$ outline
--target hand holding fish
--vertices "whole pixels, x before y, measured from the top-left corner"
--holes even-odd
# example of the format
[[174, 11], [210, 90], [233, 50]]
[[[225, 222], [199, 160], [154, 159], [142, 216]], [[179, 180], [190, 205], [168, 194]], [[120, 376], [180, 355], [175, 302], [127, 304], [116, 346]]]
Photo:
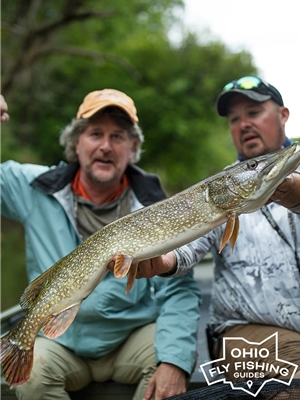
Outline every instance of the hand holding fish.
[[136, 278], [137, 279], [144, 277], [146, 278], [150, 278], [156, 275], [162, 275], [166, 276], [171, 275], [175, 272], [177, 264], [176, 254], [172, 251], [164, 255], [140, 262], [137, 273]]
[[300, 205], [300, 173], [293, 172], [278, 186], [276, 190], [270, 198], [267, 204], [274, 202], [278, 204], [288, 208], [292, 208]]
[[[137, 270], [136, 279], [145, 278], [150, 278], [157, 275], [171, 275], [175, 272], [177, 264], [177, 260], [174, 252], [172, 251], [160, 256], [149, 259], [141, 261], [138, 266]], [[107, 268], [112, 272], [114, 272], [115, 261], [111, 261]]]

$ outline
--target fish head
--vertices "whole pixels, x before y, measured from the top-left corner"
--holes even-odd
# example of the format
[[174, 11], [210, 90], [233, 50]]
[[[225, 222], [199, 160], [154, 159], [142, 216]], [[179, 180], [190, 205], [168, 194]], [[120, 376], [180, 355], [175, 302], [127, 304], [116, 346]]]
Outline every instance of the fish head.
[[206, 191], [206, 199], [220, 211], [234, 212], [237, 214], [254, 212], [263, 206], [273, 194], [276, 189], [290, 173], [294, 171], [300, 164], [300, 151], [296, 151], [297, 147], [297, 141], [291, 145], [278, 151], [246, 160], [225, 169], [213, 179], [207, 182]]

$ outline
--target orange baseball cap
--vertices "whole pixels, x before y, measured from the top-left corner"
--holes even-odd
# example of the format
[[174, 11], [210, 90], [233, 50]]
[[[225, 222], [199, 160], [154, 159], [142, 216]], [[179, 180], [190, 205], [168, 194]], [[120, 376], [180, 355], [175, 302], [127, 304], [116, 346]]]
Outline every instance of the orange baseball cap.
[[89, 118], [97, 112], [106, 107], [111, 106], [115, 106], [120, 108], [127, 113], [133, 123], [138, 123], [137, 111], [134, 103], [132, 99], [124, 93], [120, 91], [113, 89], [104, 89], [102, 90], [94, 91], [85, 96], [83, 101], [78, 110], [76, 118], [78, 119], [83, 118]]

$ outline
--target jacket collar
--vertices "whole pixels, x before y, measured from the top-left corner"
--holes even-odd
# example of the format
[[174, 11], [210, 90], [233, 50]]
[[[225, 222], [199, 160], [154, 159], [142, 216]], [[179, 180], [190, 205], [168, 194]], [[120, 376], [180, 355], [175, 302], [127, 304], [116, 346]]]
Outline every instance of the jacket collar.
[[61, 162], [57, 167], [46, 172], [40, 175], [34, 179], [31, 183], [32, 186], [39, 189], [48, 194], [53, 194], [64, 188], [68, 184], [73, 181], [74, 178], [79, 167], [79, 163], [77, 162], [68, 164]]
[[[154, 174], [150, 174], [133, 164], [129, 164], [126, 170], [126, 173], [129, 179], [132, 188], [141, 204], [146, 206], [163, 199], [167, 197], [161, 185], [159, 178]], [[63, 189], [64, 187], [72, 182], [78, 170], [79, 166], [78, 162], [68, 164], [61, 162], [57, 167], [46, 172], [35, 178], [31, 183], [32, 186], [39, 189], [47, 194], [53, 194]]]

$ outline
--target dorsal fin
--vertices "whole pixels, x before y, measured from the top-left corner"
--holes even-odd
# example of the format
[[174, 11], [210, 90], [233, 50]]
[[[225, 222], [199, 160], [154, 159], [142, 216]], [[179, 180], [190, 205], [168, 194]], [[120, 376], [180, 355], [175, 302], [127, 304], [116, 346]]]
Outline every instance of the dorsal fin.
[[47, 279], [50, 272], [50, 269], [49, 269], [39, 276], [27, 286], [23, 293], [21, 297], [20, 302], [21, 307], [26, 309], [30, 307], [38, 296], [43, 285]]

